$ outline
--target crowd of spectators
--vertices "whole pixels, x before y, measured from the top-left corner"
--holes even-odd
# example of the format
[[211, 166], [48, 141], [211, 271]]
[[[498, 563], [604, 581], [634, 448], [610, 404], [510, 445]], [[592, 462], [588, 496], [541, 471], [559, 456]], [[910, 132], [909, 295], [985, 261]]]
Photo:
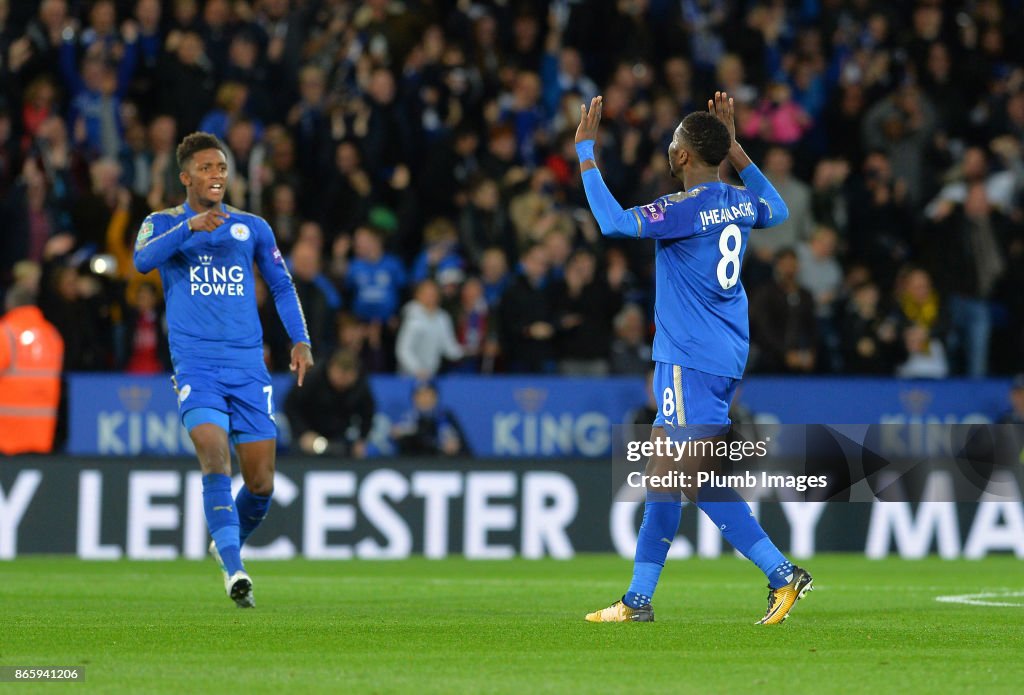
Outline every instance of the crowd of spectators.
[[[644, 204], [679, 187], [667, 174], [666, 148], [678, 121], [720, 88], [736, 96], [739, 137], [786, 200], [792, 217], [780, 228], [752, 233], [742, 278], [750, 298], [752, 349], [748, 372], [981, 376], [1019, 371], [1024, 347], [1024, 163], [1024, 8], [1019, 0], [880, 2], [872, 0], [533, 0], [90, 0], [0, 1], [0, 288], [29, 287], [66, 341], [66, 370], [160, 371], [169, 368], [158, 276], [136, 274], [131, 259], [135, 233], [146, 213], [183, 202], [173, 148], [185, 134], [201, 128], [224, 140], [231, 169], [229, 203], [266, 217], [292, 270], [317, 354], [324, 360], [342, 348], [369, 372], [402, 372], [427, 380], [439, 371], [589, 374], [645, 373], [650, 357], [653, 303], [653, 242], [603, 240], [586, 206], [572, 141], [581, 102], [603, 93], [604, 115], [598, 157], [605, 179], [623, 206]], [[289, 345], [264, 288], [258, 292], [268, 365], [285, 370]], [[357, 378], [335, 362], [330, 381]]]

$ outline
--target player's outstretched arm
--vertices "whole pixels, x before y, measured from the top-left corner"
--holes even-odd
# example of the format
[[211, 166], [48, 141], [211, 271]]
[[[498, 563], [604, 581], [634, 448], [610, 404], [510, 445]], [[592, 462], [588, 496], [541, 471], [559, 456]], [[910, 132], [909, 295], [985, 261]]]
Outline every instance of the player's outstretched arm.
[[602, 108], [602, 96], [597, 96], [592, 100], [589, 112], [585, 105], [581, 105], [581, 117], [576, 136], [576, 149], [580, 162], [585, 192], [592, 211], [603, 235], [619, 237], [639, 237], [641, 229], [639, 218], [636, 214], [622, 208], [611, 193], [598, 170], [594, 156], [594, 152]]
[[734, 99], [725, 92], [716, 92], [714, 98], [708, 100], [708, 110], [726, 125], [732, 138], [732, 142], [728, 156], [728, 160], [738, 173], [745, 186], [754, 196], [758, 212], [755, 228], [772, 227], [785, 221], [789, 215], [788, 208], [778, 192], [748, 156], [736, 139], [734, 111]]

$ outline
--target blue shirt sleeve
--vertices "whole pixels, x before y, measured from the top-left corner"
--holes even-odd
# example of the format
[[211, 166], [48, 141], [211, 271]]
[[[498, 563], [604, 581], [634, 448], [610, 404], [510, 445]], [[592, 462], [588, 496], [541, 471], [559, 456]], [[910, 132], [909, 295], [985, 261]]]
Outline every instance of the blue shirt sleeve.
[[649, 204], [636, 208], [641, 224], [641, 236], [645, 238], [660, 239], [679, 239], [693, 236], [697, 230], [697, 217], [703, 201], [696, 196], [702, 189], [698, 188], [693, 191], [666, 195]]
[[144, 220], [137, 235], [134, 254], [134, 263], [139, 272], [145, 274], [158, 267], [174, 255], [185, 241], [189, 239], [192, 233], [186, 224], [187, 220], [182, 220], [167, 229], [167, 224], [176, 218], [166, 215], [149, 215]]
[[604, 236], [638, 238], [641, 233], [641, 225], [640, 218], [635, 209], [625, 210], [621, 207], [609, 190], [600, 173], [596, 167], [583, 172], [582, 178], [586, 195], [592, 211], [601, 231]]
[[780, 224], [789, 218], [788, 207], [777, 191], [756, 165], [750, 164], [739, 174], [755, 207], [757, 217], [753, 228], [768, 228]]
[[612, 196], [597, 167], [583, 172], [583, 181], [589, 204], [604, 236], [614, 237], [649, 238], [659, 239], [683, 238], [694, 235], [695, 229], [694, 219], [700, 205], [695, 193], [680, 193], [662, 197], [650, 204], [624, 210]]
[[289, 336], [293, 343], [303, 342], [310, 345], [310, 339], [304, 315], [291, 276], [286, 268], [284, 260], [277, 246], [272, 230], [264, 220], [260, 220], [260, 224], [256, 225], [257, 232], [256, 245], [256, 263], [267, 284], [274, 301], [279, 316]]

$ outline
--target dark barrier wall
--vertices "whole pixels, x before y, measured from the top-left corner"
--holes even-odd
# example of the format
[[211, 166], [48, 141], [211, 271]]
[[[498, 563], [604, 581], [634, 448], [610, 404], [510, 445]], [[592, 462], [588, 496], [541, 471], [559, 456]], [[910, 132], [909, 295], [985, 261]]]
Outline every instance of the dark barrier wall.
[[[434, 558], [458, 554], [473, 558], [547, 557], [568, 558], [579, 552], [614, 552], [631, 557], [643, 505], [612, 489], [609, 461], [451, 460], [436, 462], [385, 459], [367, 462], [285, 459], [279, 462], [273, 511], [247, 547], [247, 557], [288, 558], [300, 555], [316, 559], [400, 558], [419, 553]], [[193, 461], [162, 458], [112, 459], [25, 457], [0, 460], [0, 559], [33, 553], [65, 553], [91, 559], [144, 559], [203, 558], [208, 540], [202, 509], [200, 474]], [[935, 551], [943, 556], [980, 558], [994, 552], [1011, 552], [1024, 559], [1024, 507], [1018, 497], [970, 504], [950, 502], [821, 503], [764, 501], [752, 507], [778, 543], [798, 558], [826, 551], [856, 551], [875, 558], [892, 553], [915, 558]], [[728, 552], [716, 527], [688, 505], [679, 537], [669, 557], [716, 556]]]
[[[647, 396], [642, 378], [577, 379], [552, 377], [494, 377], [449, 376], [438, 379], [441, 401], [458, 416], [476, 456], [516, 457], [609, 456], [612, 426], [631, 422], [631, 412], [643, 405]], [[753, 377], [744, 381], [739, 399], [762, 424], [890, 424], [906, 428], [908, 437], [932, 424], [990, 423], [1008, 408], [1008, 380], [911, 381], [891, 379], [781, 378]], [[191, 445], [178, 420], [176, 399], [168, 377], [138, 377], [108, 374], [74, 374], [69, 376], [70, 430], [68, 452], [80, 455], [190, 454]], [[408, 411], [412, 380], [393, 376], [374, 376], [371, 381], [379, 409], [371, 437], [375, 450], [388, 454], [388, 434], [392, 423]], [[274, 378], [273, 398], [279, 410], [295, 378], [285, 375]], [[290, 434], [283, 428], [281, 436], [286, 440]], [[279, 426], [288, 424], [279, 416]]]

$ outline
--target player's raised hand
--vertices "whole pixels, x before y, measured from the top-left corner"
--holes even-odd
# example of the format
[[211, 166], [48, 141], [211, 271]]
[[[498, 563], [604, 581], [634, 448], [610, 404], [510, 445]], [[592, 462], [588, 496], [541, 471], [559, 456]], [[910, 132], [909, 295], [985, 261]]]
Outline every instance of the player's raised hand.
[[587, 110], [586, 105], [581, 104], [581, 117], [575, 139], [576, 144], [589, 140], [597, 140], [598, 128], [601, 118], [603, 97], [597, 96], [592, 99], [589, 111]]
[[194, 232], [211, 232], [218, 228], [227, 220], [228, 216], [223, 210], [216, 208], [211, 209], [189, 218], [188, 223], [189, 229]]
[[313, 368], [314, 362], [310, 346], [305, 343], [297, 343], [292, 347], [291, 356], [290, 371], [296, 372], [297, 380], [297, 384], [300, 388], [303, 385], [304, 377], [308, 369]]
[[736, 141], [736, 134], [734, 114], [734, 99], [725, 92], [716, 92], [714, 98], [708, 100], [708, 107], [709, 111], [725, 124], [733, 140]]

